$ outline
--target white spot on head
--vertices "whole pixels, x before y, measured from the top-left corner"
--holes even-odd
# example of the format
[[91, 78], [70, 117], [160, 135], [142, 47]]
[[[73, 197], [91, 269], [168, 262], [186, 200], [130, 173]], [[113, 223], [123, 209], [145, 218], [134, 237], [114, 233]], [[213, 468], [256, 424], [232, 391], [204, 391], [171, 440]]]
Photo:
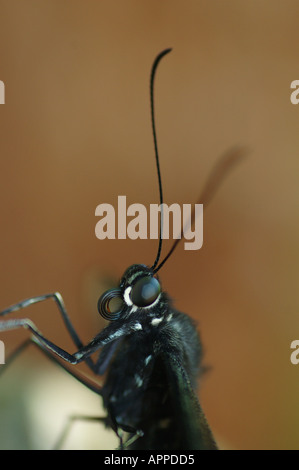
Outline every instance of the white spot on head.
[[126, 288], [124, 292], [124, 296], [123, 296], [125, 301], [128, 306], [132, 306], [133, 304], [133, 303], [130, 297], [130, 293], [132, 289], [132, 287], [130, 286]]
[[133, 305], [130, 311], [130, 313], [134, 313], [137, 309], [138, 311], [138, 307], [135, 305]]
[[168, 322], [172, 319], [173, 315], [172, 313], [169, 315], [168, 316], [166, 319], [167, 323]]
[[161, 321], [162, 323], [163, 317], [159, 318], [154, 318], [151, 322], [151, 323], [153, 326], [157, 326]]

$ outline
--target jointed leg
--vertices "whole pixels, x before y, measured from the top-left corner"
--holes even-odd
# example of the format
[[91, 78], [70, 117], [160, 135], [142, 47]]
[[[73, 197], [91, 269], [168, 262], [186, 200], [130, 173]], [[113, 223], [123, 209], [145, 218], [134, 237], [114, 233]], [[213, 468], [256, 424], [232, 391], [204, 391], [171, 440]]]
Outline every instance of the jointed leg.
[[[0, 317], [4, 316], [22, 309], [27, 307], [36, 303], [42, 302], [49, 299], [53, 299], [58, 307], [59, 311], [61, 315], [65, 325], [74, 343], [77, 347], [79, 349], [83, 347], [83, 344], [76, 331], [74, 327], [66, 310], [63, 299], [59, 292], [55, 292], [57, 293], [52, 293], [34, 297], [26, 299], [20, 302], [15, 304], [0, 312]], [[95, 372], [95, 366], [91, 358], [86, 358], [85, 360], [88, 366]], [[26, 327], [25, 325], [22, 326]], [[1, 332], [1, 325], [0, 330]]]
[[85, 359], [78, 360], [74, 355], [70, 354], [53, 343], [43, 336], [39, 331], [33, 322], [29, 319], [18, 319], [3, 321], [0, 322], [0, 331], [6, 331], [23, 327], [23, 328], [28, 329], [32, 332], [36, 340], [39, 344], [43, 346], [54, 354], [63, 359], [67, 362], [72, 364], [76, 364]]
[[[26, 348], [32, 344], [40, 350], [48, 358], [53, 362], [61, 367], [78, 381], [91, 390], [101, 396], [101, 387], [96, 383], [78, 373], [76, 373], [71, 370], [64, 364], [54, 356], [46, 349], [44, 349], [42, 345], [35, 341], [35, 337], [32, 337], [23, 342], [8, 358], [5, 365], [0, 368], [0, 376], [7, 368]], [[54, 448], [60, 448], [68, 433], [70, 428], [70, 426], [75, 419], [81, 419], [93, 421], [105, 421], [105, 418], [95, 417], [86, 417], [75, 416], [71, 417], [56, 444]]]
[[[143, 435], [143, 431], [136, 430], [130, 426], [123, 425], [119, 425], [113, 416], [111, 409], [107, 417], [84, 416], [78, 415], [71, 416], [68, 420], [65, 427], [62, 432], [53, 449], [57, 449], [61, 448], [70, 430], [71, 426], [74, 422], [79, 420], [103, 422], [111, 427], [118, 437], [120, 442], [119, 449], [124, 449], [129, 447], [137, 439]], [[4, 372], [7, 368], [28, 346], [32, 344], [34, 345], [53, 362], [61, 367], [78, 381], [91, 390], [101, 396], [101, 388], [98, 384], [78, 373], [72, 370], [55, 356], [56, 352], [52, 353], [44, 343], [39, 341], [38, 337], [32, 335], [32, 337], [23, 342], [8, 358], [5, 365], [0, 370], [0, 374]], [[123, 436], [124, 431], [133, 435], [124, 443]], [[26, 326], [30, 329], [34, 327], [33, 323], [31, 326]], [[26, 321], [32, 323], [30, 320], [24, 320]]]
[[[110, 421], [105, 417], [91, 416], [83, 415], [73, 415], [68, 418], [66, 423], [62, 431], [53, 448], [53, 450], [57, 450], [61, 449], [63, 445], [67, 438], [72, 427], [75, 422], [80, 421], [98, 422], [106, 424]], [[116, 434], [120, 441], [119, 449], [122, 450], [129, 446], [139, 438], [143, 436], [143, 432], [130, 430], [134, 432], [134, 435], [125, 442], [123, 442], [123, 428], [119, 427], [115, 430]]]
[[28, 346], [33, 345], [40, 351], [49, 359], [54, 363], [64, 369], [64, 370], [78, 381], [91, 390], [101, 396], [101, 386], [96, 382], [86, 377], [82, 374], [75, 372], [68, 367], [61, 361], [55, 356], [51, 353], [40, 343], [33, 337], [31, 337], [23, 342], [6, 360], [5, 365], [1, 366], [0, 371], [0, 377], [6, 371], [9, 366]]
[[53, 450], [57, 450], [61, 449], [71, 429], [71, 428], [76, 421], [80, 421], [99, 422], [106, 422], [106, 418], [104, 417], [91, 416], [81, 415], [73, 415], [68, 418], [68, 419], [62, 431], [53, 448]]

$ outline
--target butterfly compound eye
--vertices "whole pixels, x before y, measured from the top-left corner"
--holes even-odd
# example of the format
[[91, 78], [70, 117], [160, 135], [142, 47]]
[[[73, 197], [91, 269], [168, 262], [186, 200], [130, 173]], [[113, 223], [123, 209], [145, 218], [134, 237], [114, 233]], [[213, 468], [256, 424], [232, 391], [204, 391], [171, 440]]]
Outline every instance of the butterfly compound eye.
[[133, 304], [139, 307], [145, 307], [151, 305], [158, 297], [161, 291], [160, 284], [156, 278], [150, 276], [146, 276], [138, 280], [132, 288], [131, 294], [130, 296]]
[[121, 289], [110, 289], [101, 296], [98, 301], [98, 310], [102, 317], [107, 320], [111, 321], [115, 320], [119, 318], [122, 311], [123, 305], [123, 300], [121, 294]]

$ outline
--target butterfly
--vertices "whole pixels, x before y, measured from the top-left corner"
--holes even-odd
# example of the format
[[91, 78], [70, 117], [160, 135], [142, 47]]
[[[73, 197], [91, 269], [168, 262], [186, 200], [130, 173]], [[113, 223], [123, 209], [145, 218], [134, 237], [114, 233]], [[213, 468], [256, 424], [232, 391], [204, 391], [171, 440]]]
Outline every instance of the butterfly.
[[[175, 309], [169, 296], [163, 289], [158, 273], [173, 252], [180, 240], [176, 239], [167, 255], [161, 262], [163, 213], [161, 209], [159, 244], [156, 258], [152, 266], [134, 264], [126, 269], [118, 286], [103, 293], [98, 300], [98, 312], [110, 323], [85, 346], [74, 327], [65, 307], [62, 296], [58, 293], [52, 293], [26, 299], [0, 312], [0, 332], [23, 327], [31, 332], [30, 338], [16, 350], [12, 357], [16, 357], [27, 346], [32, 343], [53, 361], [57, 363], [88, 388], [102, 397], [107, 416], [93, 419], [101, 420], [113, 429], [119, 437], [119, 449], [183, 450], [217, 450], [217, 445], [197, 397], [197, 381], [201, 370], [202, 348], [195, 322], [187, 315]], [[51, 299], [55, 302], [76, 348], [76, 353], [69, 353], [45, 337], [29, 318], [2, 320], [4, 316], [28, 307], [33, 304], [46, 301]], [[235, 148], [226, 153], [213, 170], [199, 199], [204, 204], [208, 203], [226, 174], [243, 153], [241, 149]], [[154, 113], [154, 81], [158, 64], [172, 49], [166, 49], [157, 56], [152, 66], [150, 80], [152, 124], [161, 206], [163, 202], [161, 175], [158, 153]], [[95, 375], [105, 376], [102, 386], [75, 372], [67, 364], [76, 365], [84, 361]], [[66, 428], [58, 442], [61, 443], [66, 436]]]

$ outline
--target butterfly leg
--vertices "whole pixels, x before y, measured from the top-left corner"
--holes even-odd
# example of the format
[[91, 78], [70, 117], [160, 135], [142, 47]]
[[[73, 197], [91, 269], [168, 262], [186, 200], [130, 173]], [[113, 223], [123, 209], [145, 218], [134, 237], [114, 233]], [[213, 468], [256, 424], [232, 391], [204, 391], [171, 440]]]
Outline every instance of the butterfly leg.
[[[26, 318], [14, 319], [12, 320], [0, 321], [0, 331], [7, 331], [15, 329], [24, 328], [29, 330], [33, 335], [31, 340], [38, 344], [42, 347], [58, 357], [71, 364], [77, 364], [84, 361], [89, 364], [90, 355], [119, 338], [128, 334], [132, 331], [132, 326], [129, 321], [121, 326], [111, 323], [105, 328], [92, 340], [85, 346], [81, 347], [78, 351], [73, 354], [69, 353], [50, 341], [41, 333], [30, 319]], [[94, 373], [98, 373], [96, 369]]]
[[[60, 435], [53, 448], [53, 450], [57, 450], [61, 449], [65, 442], [70, 432], [72, 427], [76, 422], [81, 421], [96, 422], [100, 422], [107, 425], [108, 421], [107, 417], [90, 416], [84, 415], [71, 415], [68, 419]], [[137, 439], [144, 434], [140, 431], [134, 431], [134, 435], [125, 442], [123, 440], [123, 435], [124, 429], [119, 426], [115, 431], [117, 436], [120, 441], [119, 450], [123, 450], [127, 448]], [[130, 432], [132, 433], [132, 428], [130, 428]], [[128, 431], [126, 427], [126, 431]]]
[[8, 358], [6, 358], [5, 364], [1, 365], [0, 370], [0, 376], [4, 373], [12, 362], [31, 344], [31, 339], [26, 339], [13, 353], [12, 352]]
[[[137, 439], [143, 435], [143, 431], [137, 431], [131, 427], [119, 425], [117, 423], [111, 416], [105, 417], [92, 416], [80, 415], [71, 415], [68, 419], [58, 439], [53, 448], [55, 450], [61, 449], [74, 423], [77, 421], [102, 422], [107, 426], [111, 427], [117, 436], [120, 442], [118, 449], [123, 450], [127, 448]], [[124, 432], [128, 433], [133, 434], [128, 440], [124, 442], [123, 435], [124, 437]]]
[[[51, 293], [26, 299], [18, 303], [12, 305], [6, 309], [0, 312], [0, 317], [5, 316], [9, 314], [20, 310], [36, 303], [42, 302], [51, 299], [56, 303], [65, 325], [74, 343], [78, 348], [82, 348], [83, 344], [76, 331], [72, 323], [68, 314], [62, 297], [60, 293], [56, 292], [57, 293]], [[86, 358], [86, 363], [94, 373], [95, 371], [95, 366], [91, 358]], [[1, 332], [1, 326], [0, 329]]]
[[[136, 440], [144, 435], [143, 431], [139, 430], [135, 430], [134, 428], [126, 426], [118, 426], [116, 430], [114, 429], [115, 432], [120, 442], [118, 449], [118, 450], [122, 450], [129, 449], [130, 445], [132, 445]], [[124, 433], [129, 433], [132, 435], [126, 440], [124, 440]]]
[[[120, 441], [119, 445], [118, 450], [124, 450], [128, 448], [135, 440], [144, 435], [143, 431], [137, 430], [131, 426], [122, 423], [118, 423], [115, 416], [113, 411], [111, 405], [108, 404], [107, 408], [108, 412], [108, 416], [106, 420], [108, 424], [116, 434]], [[131, 435], [125, 442], [124, 438], [124, 433], [127, 433]]]
[[62, 431], [53, 448], [53, 450], [57, 450], [61, 449], [65, 442], [69, 434], [72, 427], [75, 423], [76, 422], [80, 421], [99, 422], [107, 423], [107, 418], [103, 417], [92, 416], [80, 415], [73, 415], [68, 417], [67, 421]]
[[50, 353], [45, 347], [34, 340], [34, 338], [29, 338], [22, 343], [7, 359], [5, 364], [0, 368], [0, 376], [4, 373], [12, 362], [26, 349], [31, 345], [34, 345], [40, 351], [49, 359], [63, 369], [74, 378], [92, 391], [101, 396], [101, 386], [95, 382], [72, 370], [68, 367], [61, 361], [57, 359], [57, 357]]
[[125, 441], [124, 445], [124, 449], [126, 449], [130, 447], [137, 439], [144, 436], [144, 432], [140, 430], [135, 430], [134, 434], [126, 441]]
[[[32, 344], [36, 347], [49, 359], [67, 372], [78, 381], [86, 387], [101, 396], [101, 387], [96, 383], [78, 373], [73, 371], [59, 360], [40, 344], [34, 341], [34, 338], [29, 338], [22, 343], [7, 359], [5, 364], [0, 369], [0, 375], [5, 372], [8, 366], [26, 349]], [[66, 436], [68, 431], [64, 430], [57, 443], [57, 448], [61, 447]], [[88, 420], [105, 421], [105, 418], [92, 417], [88, 417]], [[58, 444], [61, 440], [61, 445]], [[63, 436], [65, 432], [65, 438]]]
[[33, 341], [41, 346], [41, 345], [48, 350], [65, 361], [71, 364], [78, 364], [86, 359], [82, 355], [78, 358], [74, 355], [69, 353], [53, 343], [46, 338], [42, 334], [31, 320], [27, 318], [22, 319], [17, 319], [2, 321], [0, 321], [0, 331], [7, 331], [15, 329], [24, 328], [29, 330], [33, 334], [32, 341]]

